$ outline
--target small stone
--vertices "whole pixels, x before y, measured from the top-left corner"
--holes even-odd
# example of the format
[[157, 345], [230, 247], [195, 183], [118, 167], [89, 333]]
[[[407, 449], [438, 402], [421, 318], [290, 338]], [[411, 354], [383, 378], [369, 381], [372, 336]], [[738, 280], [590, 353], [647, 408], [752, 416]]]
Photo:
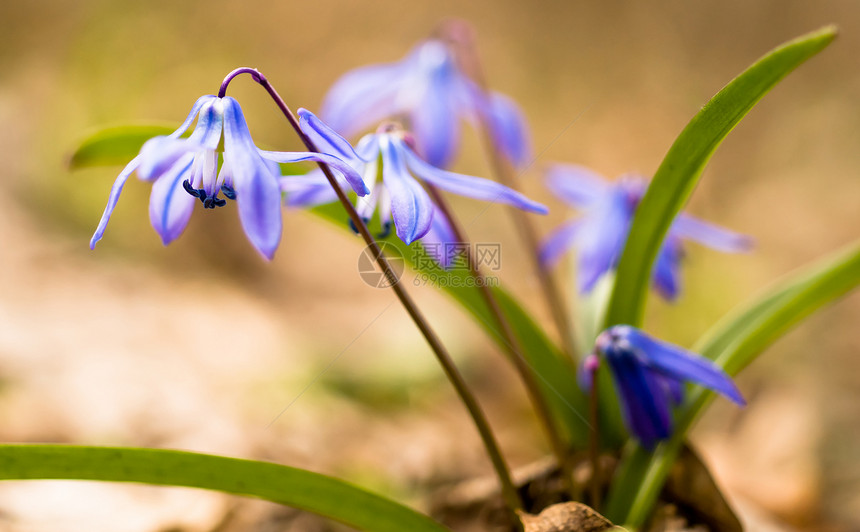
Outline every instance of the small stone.
[[566, 502], [549, 506], [536, 516], [522, 512], [519, 513], [525, 532], [598, 532], [615, 529], [619, 530], [611, 522], [588, 506], [575, 502]]

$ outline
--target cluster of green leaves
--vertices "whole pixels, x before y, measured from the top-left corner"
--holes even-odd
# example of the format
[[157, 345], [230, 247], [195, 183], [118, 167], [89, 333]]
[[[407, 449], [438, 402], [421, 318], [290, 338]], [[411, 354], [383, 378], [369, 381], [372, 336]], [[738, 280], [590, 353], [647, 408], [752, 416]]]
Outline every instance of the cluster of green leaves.
[[[826, 47], [836, 36], [836, 28], [828, 27], [789, 42], [765, 55], [722, 89], [698, 112], [675, 141], [658, 169], [650, 186], [636, 212], [616, 274], [615, 284], [604, 322], [607, 327], [616, 324], [641, 325], [653, 265], [669, 227], [692, 193], [708, 161], [724, 138], [765, 94], [791, 71]], [[803, 316], [842, 295], [860, 282], [856, 245], [848, 253], [815, 270], [812, 281], [803, 274], [785, 281], [784, 286], [755, 300], [728, 325], [706, 336], [695, 350], [711, 358], [732, 376]], [[699, 387], [685, 398], [673, 438], [651, 453], [631, 442], [632, 449], [622, 461], [612, 485], [607, 508], [609, 518], [635, 528], [643, 525], [656, 499], [687, 432], [711, 393]], [[829, 288], [804, 295], [798, 285]], [[602, 404], [610, 404], [612, 397], [602, 397]]]
[[[446, 530], [442, 526], [404, 506], [332, 478], [294, 468], [267, 463], [164, 450], [36, 445], [0, 445], [0, 479], [79, 479], [136, 482], [195, 487], [264, 498], [317, 513], [365, 530]], [[719, 144], [755, 103], [788, 73], [828, 45], [836, 35], [835, 28], [825, 28], [787, 43], [766, 55], [721, 90], [689, 123], [670, 149], [636, 213], [620, 263], [603, 323], [607, 326], [622, 323], [641, 326], [651, 270], [661, 244], [673, 220], [692, 193], [705, 166]], [[836, 256], [790, 276], [721, 321], [697, 345], [695, 350], [711, 358], [733, 376], [799, 320], [860, 284], [860, 245], [855, 245]], [[572, 448], [585, 447], [587, 426], [580, 413], [586, 412], [584, 396], [576, 385], [574, 361], [567, 358], [515, 296], [500, 288], [493, 288], [534, 371], [555, 420]], [[687, 433], [712, 396], [702, 388], [694, 388], [681, 406], [675, 436], [651, 452], [629, 442], [615, 478], [606, 509], [610, 519], [636, 528], [644, 524]], [[416, 272], [446, 281], [438, 284], [503, 350], [505, 341], [477, 288], [469, 285], [466, 270], [444, 271], [428, 261], [418, 261], [419, 255], [395, 238], [388, 239]], [[171, 128], [151, 124], [114, 127], [99, 132], [83, 141], [71, 160], [72, 168], [121, 163], [133, 157], [146, 138], [171, 132]], [[623, 434], [616, 402], [608, 382], [602, 388], [602, 422], [610, 434]], [[310, 211], [348, 231], [344, 213], [337, 204]]]

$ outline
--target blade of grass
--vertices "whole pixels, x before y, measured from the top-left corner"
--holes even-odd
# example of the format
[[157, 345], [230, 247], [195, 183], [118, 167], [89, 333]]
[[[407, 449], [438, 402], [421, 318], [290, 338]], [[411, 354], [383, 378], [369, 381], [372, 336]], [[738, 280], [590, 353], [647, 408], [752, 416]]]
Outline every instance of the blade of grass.
[[191, 487], [259, 498], [309, 511], [359, 529], [377, 532], [401, 532], [405, 530], [428, 532], [444, 532], [449, 530], [426, 516], [398, 503], [336, 479], [301, 469], [270, 463], [173, 450], [55, 445], [1, 444], [0, 449], [0, 480], [62, 479], [144, 483], [158, 485]]
[[766, 93], [791, 71], [826, 47], [837, 36], [835, 27], [825, 27], [784, 44], [765, 55], [719, 91], [693, 118], [676, 139], [655, 174], [652, 182], [636, 211], [617, 270], [616, 281], [604, 323], [606, 327], [617, 324], [641, 325], [653, 265], [663, 240], [675, 217], [691, 195], [705, 166], [724, 138]]

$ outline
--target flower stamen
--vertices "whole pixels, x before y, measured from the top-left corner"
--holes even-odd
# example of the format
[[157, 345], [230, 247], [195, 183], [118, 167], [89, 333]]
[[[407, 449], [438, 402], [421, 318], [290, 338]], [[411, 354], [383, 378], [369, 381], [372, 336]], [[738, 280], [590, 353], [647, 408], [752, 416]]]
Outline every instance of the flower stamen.
[[[204, 206], [204, 208], [213, 209], [217, 207], [221, 207], [226, 205], [226, 200], [217, 197], [217, 192], [210, 196], [203, 188], [195, 189], [191, 184], [189, 180], [185, 180], [182, 184], [185, 191], [192, 196], [200, 199]], [[235, 199], [235, 191], [231, 188], [228, 187], [230, 191], [230, 194], [224, 191], [226, 197], [230, 199]], [[223, 190], [225, 185], [221, 185]]]

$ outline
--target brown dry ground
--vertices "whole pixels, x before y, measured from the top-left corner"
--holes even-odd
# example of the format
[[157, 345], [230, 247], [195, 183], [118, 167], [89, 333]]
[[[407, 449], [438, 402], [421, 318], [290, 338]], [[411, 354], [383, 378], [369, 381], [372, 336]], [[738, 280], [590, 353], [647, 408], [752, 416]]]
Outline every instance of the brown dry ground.
[[[242, 237], [233, 209], [196, 213], [186, 236], [164, 249], [146, 221], [147, 185], [130, 182], [105, 239], [94, 253], [85, 248], [117, 168], [67, 172], [63, 161], [82, 133], [100, 125], [146, 118], [178, 121], [198, 95], [214, 91], [224, 74], [240, 64], [261, 68], [293, 105], [317, 109], [325, 90], [343, 71], [365, 63], [397, 59], [446, 15], [462, 17], [475, 23], [492, 85], [519, 101], [532, 124], [539, 160], [524, 181], [525, 190], [554, 209], [539, 225], [545, 232], [570, 215], [540, 185], [538, 168], [551, 160], [584, 163], [611, 177], [629, 171], [651, 174], [679, 130], [707, 98], [769, 47], [826, 23], [838, 23], [843, 33], [831, 48], [787, 79], [731, 134], [711, 163], [690, 207], [694, 213], [756, 237], [758, 248], [750, 256], [724, 256], [691, 246], [683, 296], [675, 306], [652, 300], [647, 328], [687, 346], [723, 313], [778, 276], [857, 238], [860, 201], [860, 68], [860, 7], [848, 0], [811, 3], [799, 0], [663, 2], [374, 2], [125, 2], [47, 0], [3, 3], [0, 14], [0, 160], [3, 164], [0, 257], [0, 440], [160, 446], [274, 460], [335, 474], [416, 505], [427, 485], [488, 472], [476, 438], [414, 328], [388, 293], [366, 287], [355, 273], [359, 243], [299, 213], [287, 213], [283, 245], [271, 265], [260, 260]], [[777, 344], [739, 379], [751, 406], [742, 411], [717, 401], [694, 438], [729, 494], [747, 514], [771, 515], [800, 530], [850, 530], [860, 528], [859, 334], [860, 300], [855, 294], [815, 317]], [[0, 484], [0, 531], [94, 531], [325, 530], [317, 521], [274, 505], [190, 490], [80, 483], [36, 482]], [[426, 286], [413, 291], [479, 391], [511, 461], [521, 466], [546, 452], [514, 377], [478, 329], [445, 299]], [[503, 210], [457, 200], [474, 240], [503, 243], [502, 280], [546, 320], [524, 253]], [[281, 149], [299, 147], [260, 90], [246, 80], [234, 85], [258, 142]], [[487, 174], [475, 133], [467, 129], [457, 171]]]

